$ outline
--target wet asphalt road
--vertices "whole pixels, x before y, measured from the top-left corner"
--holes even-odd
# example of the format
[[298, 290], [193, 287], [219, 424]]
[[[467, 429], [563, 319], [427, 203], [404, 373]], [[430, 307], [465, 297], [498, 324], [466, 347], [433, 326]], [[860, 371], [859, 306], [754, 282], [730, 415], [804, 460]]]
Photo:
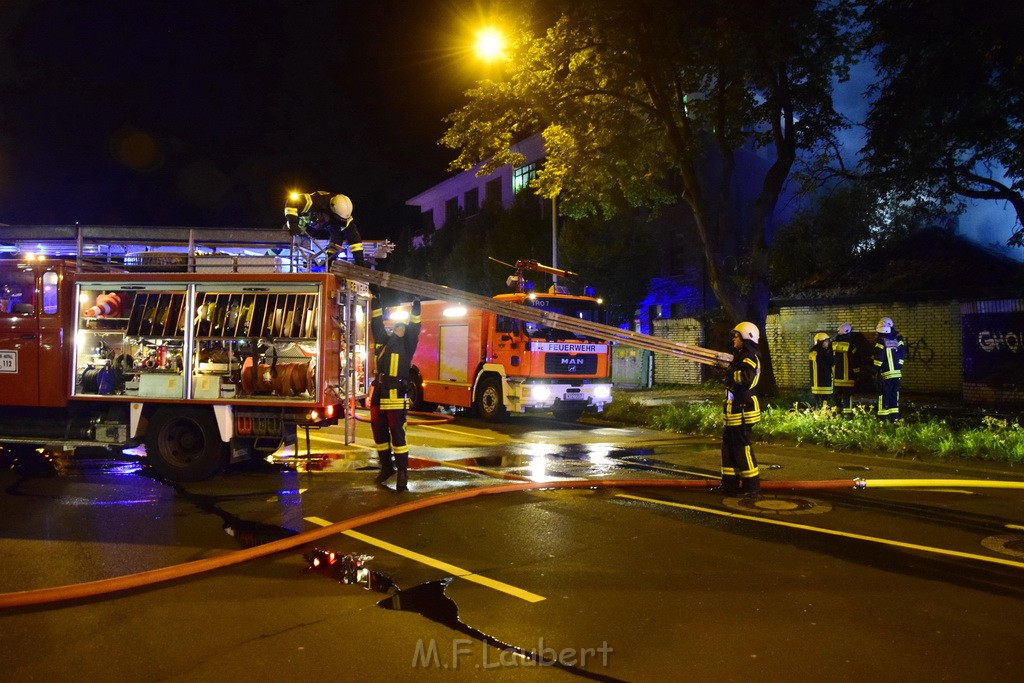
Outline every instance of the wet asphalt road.
[[[549, 489], [479, 496], [406, 513], [247, 562], [114, 595], [0, 610], [0, 664], [3, 680], [217, 681], [255, 675], [265, 680], [312, 680], [353, 676], [368, 680], [512, 678], [627, 680], [947, 680], [1016, 678], [1022, 664], [1018, 620], [1024, 601], [1024, 500], [1021, 489], [959, 486], [944, 479], [1021, 482], [1020, 473], [997, 467], [935, 465], [762, 444], [757, 448], [768, 482], [867, 479], [868, 488], [768, 489], [760, 500], [725, 498], [701, 488], [632, 487]], [[467, 420], [410, 427], [415, 466], [408, 495], [374, 487], [368, 430], [360, 422], [355, 445], [340, 448], [331, 432], [315, 434], [308, 462], [237, 468], [216, 480], [175, 487], [145, 476], [135, 457], [21, 464], [0, 473], [0, 543], [6, 567], [0, 578], [4, 593], [84, 582], [216, 557], [406, 502], [522, 481], [571, 478], [711, 481], [717, 468], [717, 441], [633, 429], [516, 419], [498, 428]], [[944, 480], [940, 486], [871, 488], [872, 480]], [[313, 548], [335, 553], [335, 565], [309, 566]]]

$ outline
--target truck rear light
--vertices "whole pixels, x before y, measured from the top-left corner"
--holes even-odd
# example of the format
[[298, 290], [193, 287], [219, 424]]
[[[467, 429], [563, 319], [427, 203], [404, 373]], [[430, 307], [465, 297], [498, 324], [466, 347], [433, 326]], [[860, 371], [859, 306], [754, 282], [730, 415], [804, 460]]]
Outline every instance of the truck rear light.
[[325, 409], [325, 414], [327, 418], [332, 418], [334, 415], [335, 409], [334, 405], [328, 405]]

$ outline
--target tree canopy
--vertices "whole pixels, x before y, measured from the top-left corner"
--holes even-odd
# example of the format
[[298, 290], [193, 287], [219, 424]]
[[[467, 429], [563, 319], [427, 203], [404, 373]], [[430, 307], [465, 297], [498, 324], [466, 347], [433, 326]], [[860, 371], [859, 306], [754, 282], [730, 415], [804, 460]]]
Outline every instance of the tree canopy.
[[[730, 316], [764, 325], [768, 301], [768, 249], [776, 227], [778, 202], [799, 154], [831, 143], [842, 120], [833, 107], [831, 95], [834, 79], [844, 77], [855, 47], [852, 5], [844, 0], [737, 0], [728, 3], [712, 0], [528, 0], [502, 5], [516, 27], [502, 78], [484, 81], [468, 93], [468, 103], [448, 118], [449, 129], [442, 141], [457, 151], [453, 168], [469, 169], [482, 162], [481, 174], [508, 163], [521, 163], [510, 146], [531, 133], [542, 132], [549, 157], [535, 182], [541, 195], [558, 198], [561, 212], [576, 217], [597, 214], [612, 217], [624, 206], [654, 206], [683, 201], [693, 213], [712, 290]], [[742, 165], [745, 178], [757, 178], [754, 187], [744, 186], [737, 171]], [[743, 269], [730, 268], [741, 257]]]
[[864, 19], [871, 28], [866, 45], [878, 63], [878, 79], [871, 88], [874, 97], [867, 122], [868, 135], [865, 160], [872, 171], [883, 176], [893, 189], [908, 197], [923, 195], [954, 203], [963, 198], [992, 199], [1008, 202], [1016, 212], [1017, 224], [1009, 243], [1024, 247], [1024, 50], [1020, 33], [1024, 23], [1024, 4], [1002, 0], [869, 0]]

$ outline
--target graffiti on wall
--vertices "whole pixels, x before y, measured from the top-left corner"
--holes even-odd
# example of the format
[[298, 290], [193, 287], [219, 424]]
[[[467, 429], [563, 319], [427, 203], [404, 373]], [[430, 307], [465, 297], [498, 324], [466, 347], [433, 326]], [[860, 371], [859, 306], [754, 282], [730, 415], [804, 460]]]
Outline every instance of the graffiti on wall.
[[1009, 311], [966, 314], [962, 316], [964, 381], [1005, 388], [1024, 388], [1024, 312]]

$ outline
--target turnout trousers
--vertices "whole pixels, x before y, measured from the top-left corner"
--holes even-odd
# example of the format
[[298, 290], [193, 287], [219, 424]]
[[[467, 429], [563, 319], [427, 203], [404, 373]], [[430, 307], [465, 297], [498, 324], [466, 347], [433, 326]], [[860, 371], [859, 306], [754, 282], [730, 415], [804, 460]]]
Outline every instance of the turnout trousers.
[[748, 424], [724, 427], [722, 446], [722, 487], [728, 492], [737, 492], [741, 490], [746, 493], [757, 493], [760, 489], [759, 468], [751, 446], [752, 425]]

